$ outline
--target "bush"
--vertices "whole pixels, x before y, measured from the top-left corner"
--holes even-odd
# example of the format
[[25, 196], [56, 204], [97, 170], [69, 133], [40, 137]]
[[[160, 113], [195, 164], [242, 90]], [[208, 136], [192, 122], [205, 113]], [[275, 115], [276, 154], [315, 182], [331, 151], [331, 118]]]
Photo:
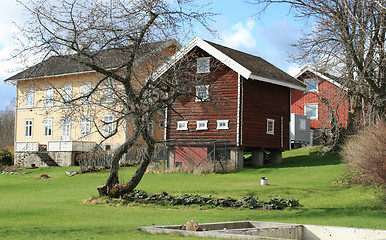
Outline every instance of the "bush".
[[343, 147], [342, 152], [343, 159], [347, 164], [350, 171], [357, 173], [352, 177], [356, 178], [354, 182], [359, 182], [363, 184], [370, 184], [384, 188], [386, 180], [386, 122], [384, 121], [366, 129], [366, 130], [348, 140]]
[[8, 150], [3, 150], [1, 151], [0, 152], [0, 165], [9, 165], [7, 166], [13, 165], [13, 160], [12, 153]]

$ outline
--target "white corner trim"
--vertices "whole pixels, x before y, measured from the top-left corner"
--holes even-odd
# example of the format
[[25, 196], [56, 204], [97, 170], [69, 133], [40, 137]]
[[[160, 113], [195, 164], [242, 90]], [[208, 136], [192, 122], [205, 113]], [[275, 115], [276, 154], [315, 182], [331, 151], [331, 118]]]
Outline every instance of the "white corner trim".
[[242, 117], [241, 94], [242, 86], [240, 74], [238, 74], [238, 88], [237, 107], [237, 115], [236, 134], [236, 143], [237, 147], [241, 146], [242, 144], [241, 127], [242, 121]]
[[[273, 84], [278, 85], [295, 89], [303, 91], [306, 91], [306, 87], [301, 87], [297, 85], [287, 82], [280, 80], [269, 78], [259, 76], [255, 75], [252, 74], [250, 77], [252, 79], [260, 81], [267, 82]], [[304, 84], [303, 82], [302, 84]]]

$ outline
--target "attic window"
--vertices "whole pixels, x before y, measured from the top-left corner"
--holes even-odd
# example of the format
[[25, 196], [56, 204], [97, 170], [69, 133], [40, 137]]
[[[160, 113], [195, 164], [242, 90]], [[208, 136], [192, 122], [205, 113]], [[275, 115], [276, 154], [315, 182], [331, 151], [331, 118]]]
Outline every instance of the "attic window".
[[304, 82], [306, 84], [308, 92], [317, 92], [318, 90], [318, 80], [313, 78], [309, 78], [311, 79], [305, 79]]
[[210, 57], [201, 57], [203, 58], [198, 58], [197, 61], [197, 73], [210, 73]]
[[274, 135], [274, 124], [275, 120], [273, 119], [267, 119], [267, 129], [266, 134]]
[[209, 85], [199, 85], [197, 86], [196, 87], [196, 99], [195, 101], [197, 102], [204, 101], [208, 99], [209, 99]]
[[208, 125], [208, 121], [206, 120], [204, 121], [198, 121], [196, 122], [197, 124], [196, 130], [208, 130], [207, 123]]
[[188, 130], [188, 121], [178, 121], [177, 124], [177, 130]]
[[217, 129], [229, 129], [229, 120], [217, 120]]

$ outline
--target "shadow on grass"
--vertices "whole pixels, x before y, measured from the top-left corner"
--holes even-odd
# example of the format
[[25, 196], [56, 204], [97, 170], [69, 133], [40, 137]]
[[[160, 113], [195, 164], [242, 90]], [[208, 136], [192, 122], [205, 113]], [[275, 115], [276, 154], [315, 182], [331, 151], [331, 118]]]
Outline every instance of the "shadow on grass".
[[321, 166], [332, 165], [338, 165], [342, 163], [341, 158], [338, 153], [330, 153], [323, 155], [318, 154], [320, 153], [311, 153], [308, 155], [297, 156], [291, 157], [283, 158], [283, 163], [279, 164], [268, 165], [265, 167], [270, 168], [277, 168], [298, 167]]

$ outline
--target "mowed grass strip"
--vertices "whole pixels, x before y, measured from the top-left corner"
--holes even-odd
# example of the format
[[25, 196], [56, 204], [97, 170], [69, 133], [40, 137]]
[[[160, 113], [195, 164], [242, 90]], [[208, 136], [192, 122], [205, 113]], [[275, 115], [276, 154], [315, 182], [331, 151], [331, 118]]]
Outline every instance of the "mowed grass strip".
[[[167, 207], [133, 204], [126, 206], [95, 204], [83, 204], [82, 201], [97, 194], [96, 187], [104, 183], [109, 175], [108, 170], [69, 177], [64, 172], [79, 169], [75, 167], [58, 167], [34, 169], [23, 175], [0, 175], [0, 239], [166, 239], [181, 239], [179, 235], [156, 235], [140, 232], [135, 228], [141, 226], [177, 224], [183, 224], [192, 219], [199, 223], [210, 222], [247, 220], [284, 222], [306, 224], [328, 225], [386, 229], [384, 202], [375, 194], [373, 189], [360, 186], [341, 186], [332, 183], [344, 173], [345, 165], [341, 163], [338, 155], [332, 154], [321, 156], [316, 153], [314, 147], [285, 152], [282, 164], [263, 167], [246, 169], [226, 174], [216, 174], [198, 175], [182, 173], [146, 174], [138, 187], [149, 193], [167, 192], [173, 195], [188, 193], [221, 197], [241, 198], [246, 195], [254, 195], [264, 200], [277, 196], [299, 199], [303, 207], [281, 211], [267, 211], [243, 209], [227, 209], [219, 208], [203, 210], [198, 207]], [[136, 168], [123, 168], [120, 174], [127, 180]], [[260, 186], [260, 177], [267, 177], [269, 186]], [[47, 179], [36, 179], [43, 173], [51, 177]], [[200, 239], [189, 236], [185, 239]]]

